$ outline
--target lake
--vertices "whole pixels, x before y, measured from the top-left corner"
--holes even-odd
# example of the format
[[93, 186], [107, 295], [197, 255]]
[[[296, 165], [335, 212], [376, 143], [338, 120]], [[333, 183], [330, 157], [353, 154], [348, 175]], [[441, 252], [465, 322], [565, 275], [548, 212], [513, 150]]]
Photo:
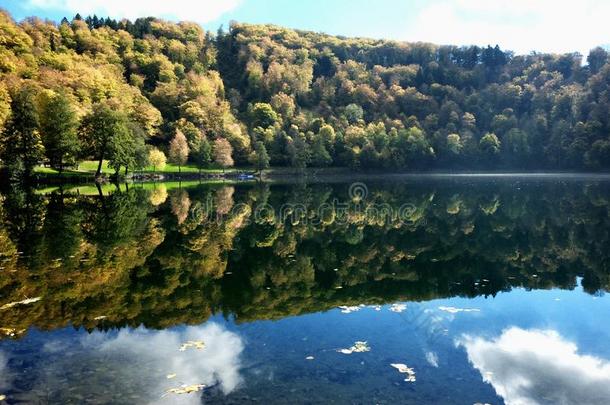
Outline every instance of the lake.
[[389, 176], [385, 179], [281, 184], [144, 184], [92, 187], [35, 190], [5, 189], [0, 199], [0, 391], [7, 403], [175, 404], [302, 403], [369, 404], [597, 404], [610, 402], [610, 299], [605, 293], [610, 286], [610, 181], [607, 177], [569, 176]]

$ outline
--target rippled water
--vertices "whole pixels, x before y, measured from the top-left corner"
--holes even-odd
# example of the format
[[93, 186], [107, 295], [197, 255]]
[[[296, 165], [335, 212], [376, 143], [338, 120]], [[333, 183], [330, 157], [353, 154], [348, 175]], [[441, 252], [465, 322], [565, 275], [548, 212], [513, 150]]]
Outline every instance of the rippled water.
[[610, 328], [605, 321], [610, 305], [605, 292], [610, 285], [610, 185], [605, 178], [570, 177], [432, 178], [393, 178], [381, 181], [270, 185], [206, 185], [172, 184], [108, 186], [99, 193], [95, 187], [3, 191], [0, 213], [0, 391], [8, 403], [309, 403], [370, 404], [381, 403], [597, 404], [610, 402]]

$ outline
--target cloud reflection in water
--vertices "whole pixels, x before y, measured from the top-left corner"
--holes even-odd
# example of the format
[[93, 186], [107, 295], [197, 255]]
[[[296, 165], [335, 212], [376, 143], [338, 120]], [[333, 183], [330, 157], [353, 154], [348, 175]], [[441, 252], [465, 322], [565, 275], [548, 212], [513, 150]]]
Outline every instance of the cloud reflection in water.
[[465, 336], [457, 343], [466, 349], [469, 360], [481, 374], [484, 380], [492, 385], [499, 396], [503, 397], [507, 405], [536, 404], [594, 404], [607, 403], [610, 397], [610, 362], [594, 356], [579, 354], [577, 345], [563, 338], [554, 330], [526, 330], [513, 327], [504, 331], [498, 338], [491, 340], [479, 337]]

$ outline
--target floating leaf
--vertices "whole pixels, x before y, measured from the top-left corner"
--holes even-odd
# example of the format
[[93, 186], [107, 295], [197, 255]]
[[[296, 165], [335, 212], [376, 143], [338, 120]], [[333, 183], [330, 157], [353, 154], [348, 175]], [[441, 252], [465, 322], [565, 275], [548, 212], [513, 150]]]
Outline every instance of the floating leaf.
[[442, 311], [448, 312], [453, 314], [461, 312], [480, 312], [480, 310], [475, 308], [459, 308], [453, 307], [439, 306], [438, 309]]
[[390, 311], [400, 313], [406, 310], [407, 307], [406, 304], [392, 304], [390, 308], [389, 309]]
[[166, 379], [171, 379], [175, 378], [177, 374], [173, 373], [172, 374], [168, 374], [166, 377], [168, 378]]
[[345, 354], [368, 352], [372, 349], [368, 346], [366, 341], [356, 341], [352, 347], [348, 348], [340, 349], [336, 350], [340, 353]]
[[166, 391], [166, 394], [189, 394], [191, 393], [200, 391], [201, 389], [205, 388], [205, 384], [195, 384], [193, 385], [183, 385], [180, 387], [175, 388], [171, 388]]
[[356, 312], [360, 310], [360, 307], [358, 306], [339, 306], [339, 309], [341, 309], [341, 312], [344, 313], [348, 314], [352, 312]]
[[413, 368], [408, 367], [406, 364], [398, 363], [392, 363], [391, 366], [397, 369], [399, 373], [406, 374], [408, 374], [407, 375], [404, 381], [409, 382], [415, 382], [416, 380], [416, 376], [414, 371]]
[[190, 340], [185, 343], [182, 344], [179, 350], [181, 351], [185, 351], [189, 348], [195, 348], [199, 350], [201, 350], [205, 348], [205, 343], [202, 341], [196, 341]]

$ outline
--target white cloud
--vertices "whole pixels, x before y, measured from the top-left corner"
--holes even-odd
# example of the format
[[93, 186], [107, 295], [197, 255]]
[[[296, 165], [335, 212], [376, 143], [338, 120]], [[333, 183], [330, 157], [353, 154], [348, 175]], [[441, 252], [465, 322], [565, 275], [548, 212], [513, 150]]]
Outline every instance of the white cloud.
[[[212, 321], [202, 326], [188, 327], [182, 330], [168, 330], [158, 331], [141, 328], [133, 330], [123, 329], [117, 335], [97, 332], [82, 337], [76, 342], [49, 342], [42, 347], [51, 360], [37, 366], [40, 375], [45, 377], [34, 382], [34, 386], [48, 385], [52, 381], [64, 381], [66, 370], [71, 370], [70, 394], [93, 398], [108, 394], [111, 398], [137, 396], [143, 404], [201, 404], [201, 392], [186, 395], [166, 394], [166, 390], [184, 385], [203, 384], [207, 387], [216, 387], [226, 394], [236, 389], [242, 382], [241, 370], [241, 354], [245, 348], [241, 336]], [[205, 348], [199, 349], [192, 347], [180, 352], [180, 346], [187, 341], [204, 341]], [[0, 351], [0, 389], [3, 383], [2, 374], [3, 356]], [[57, 382], [56, 390], [66, 392], [68, 387]], [[98, 381], [105, 381], [105, 385], [100, 386]], [[175, 374], [173, 378], [166, 377]]]
[[407, 28], [405, 40], [414, 41], [422, 41], [443, 44], [472, 45], [500, 44], [503, 49], [509, 49], [521, 54], [533, 51], [554, 52], [558, 53], [580, 51], [585, 57], [591, 48], [608, 43], [610, 36], [610, 26], [607, 22], [607, 17], [610, 13], [610, 2], [602, 0], [580, 0], [576, 2], [569, 0], [437, 0], [428, 3], [417, 16], [414, 23]]
[[484, 380], [492, 385], [499, 396], [503, 397], [507, 405], [542, 404], [593, 404], [606, 403], [610, 397], [610, 362], [594, 356], [579, 354], [575, 344], [564, 339], [555, 331], [525, 330], [513, 327], [504, 331], [497, 339], [492, 340], [476, 337], [464, 337], [458, 344], [465, 347], [469, 360], [480, 372]]
[[122, 18], [134, 19], [140, 17], [155, 16], [175, 20], [185, 20], [205, 23], [215, 20], [225, 13], [234, 9], [240, 4], [242, 0], [119, 0], [26, 0], [25, 2], [30, 8], [60, 10], [72, 14], [79, 13], [83, 16], [87, 15], [110, 16], [117, 19]]

